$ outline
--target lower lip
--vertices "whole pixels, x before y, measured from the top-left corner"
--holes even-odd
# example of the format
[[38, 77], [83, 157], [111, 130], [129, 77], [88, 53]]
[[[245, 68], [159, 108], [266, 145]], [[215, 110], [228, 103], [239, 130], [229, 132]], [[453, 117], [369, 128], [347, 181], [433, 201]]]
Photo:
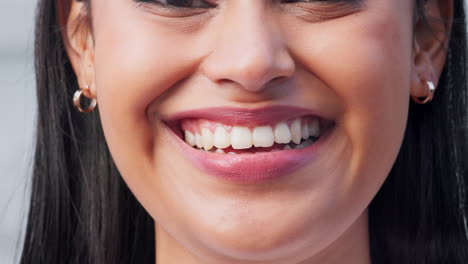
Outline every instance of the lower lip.
[[295, 171], [314, 161], [317, 157], [321, 148], [329, 137], [333, 128], [324, 133], [315, 143], [310, 146], [303, 149], [282, 150], [280, 151], [251, 154], [223, 154], [207, 152], [198, 150], [190, 146], [178, 136], [166, 125], [164, 130], [168, 132], [170, 141], [174, 143], [184, 157], [193, 163], [203, 171], [218, 178], [232, 182], [243, 184], [257, 184], [266, 182], [281, 178], [291, 174]]

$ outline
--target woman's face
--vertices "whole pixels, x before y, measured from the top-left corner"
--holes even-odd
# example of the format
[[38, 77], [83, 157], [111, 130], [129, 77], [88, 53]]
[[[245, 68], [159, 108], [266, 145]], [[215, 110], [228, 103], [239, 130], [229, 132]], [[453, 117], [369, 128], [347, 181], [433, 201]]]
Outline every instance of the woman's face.
[[130, 0], [98, 0], [91, 3], [94, 46], [90, 49], [93, 80], [89, 81], [97, 96], [102, 124], [111, 153], [126, 183], [156, 223], [157, 246], [193, 255], [206, 262], [221, 263], [259, 261], [255, 263], [293, 263], [312, 257], [325, 259], [328, 252], [334, 249], [356, 251], [351, 242], [366, 241], [366, 208], [386, 178], [398, 153], [405, 129], [413, 67], [413, 3], [406, 0], [273, 1], [269, 0], [165, 1], [168, 5]]

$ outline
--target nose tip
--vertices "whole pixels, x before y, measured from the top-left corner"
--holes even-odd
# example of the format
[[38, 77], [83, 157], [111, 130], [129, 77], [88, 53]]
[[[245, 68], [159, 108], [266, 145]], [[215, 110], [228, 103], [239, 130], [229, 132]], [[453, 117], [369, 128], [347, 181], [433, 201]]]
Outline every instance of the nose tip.
[[233, 83], [245, 90], [251, 92], [260, 92], [265, 89], [267, 84], [275, 80], [288, 78], [294, 73], [294, 62], [287, 56], [278, 56], [272, 52], [268, 52], [264, 49], [263, 54], [255, 54], [255, 56], [250, 56], [247, 54], [239, 54], [237, 59], [226, 58], [225, 62], [220, 62], [216, 68], [211, 70], [209, 75], [212, 80], [220, 84], [225, 83]]
[[207, 78], [218, 84], [224, 84], [228, 83], [233, 84], [249, 92], [260, 92], [264, 90], [271, 81], [291, 77], [295, 71], [295, 63], [288, 50], [285, 42], [277, 26], [271, 23], [266, 23], [261, 19], [261, 15], [253, 13], [252, 14], [242, 13], [243, 17], [235, 19], [235, 21], [225, 21], [222, 27], [219, 27], [219, 34], [213, 34], [219, 37], [215, 41], [212, 50], [202, 63], [202, 71]]

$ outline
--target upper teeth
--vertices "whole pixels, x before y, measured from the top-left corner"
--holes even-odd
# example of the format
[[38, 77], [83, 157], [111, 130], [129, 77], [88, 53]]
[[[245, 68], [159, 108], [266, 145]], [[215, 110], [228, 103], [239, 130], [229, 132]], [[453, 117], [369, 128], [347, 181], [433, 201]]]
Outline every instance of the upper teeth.
[[275, 138], [272, 128], [269, 126], [259, 126], [261, 127], [256, 127], [254, 128], [252, 133], [253, 137], [253, 143], [255, 147], [270, 147], [274, 144]]
[[[209, 150], [215, 147], [219, 149], [227, 148], [230, 146], [234, 149], [247, 149], [253, 146], [258, 147], [271, 147], [274, 143], [287, 144], [291, 143], [300, 144], [302, 139], [306, 139], [310, 137], [320, 137], [320, 121], [316, 118], [301, 119], [297, 118], [291, 122], [281, 122], [271, 126], [261, 126], [249, 128], [250, 127], [235, 126], [231, 127], [218, 123], [210, 122], [210, 127], [206, 127], [207, 121], [200, 122], [188, 121], [191, 124], [181, 125], [185, 135], [185, 141], [190, 145]], [[201, 123], [200, 127], [196, 127]]]

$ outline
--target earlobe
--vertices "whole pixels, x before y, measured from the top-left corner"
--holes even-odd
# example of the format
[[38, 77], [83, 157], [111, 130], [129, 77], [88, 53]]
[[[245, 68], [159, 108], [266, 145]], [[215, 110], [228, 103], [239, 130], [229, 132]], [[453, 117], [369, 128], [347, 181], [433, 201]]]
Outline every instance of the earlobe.
[[80, 89], [86, 88], [83, 94], [87, 97], [92, 99], [97, 97], [94, 80], [95, 80], [94, 55], [94, 43], [91, 34], [89, 33], [86, 39], [86, 47], [80, 56], [79, 65], [80, 74], [77, 77]]
[[77, 76], [78, 86], [83, 90], [83, 95], [91, 99], [96, 98], [96, 91], [94, 83], [94, 44], [89, 21], [89, 17], [86, 4], [84, 2], [72, 1], [58, 1], [59, 5], [59, 18], [61, 25], [63, 42], [68, 56], [76, 76]]
[[434, 68], [433, 62], [429, 53], [421, 49], [418, 43], [414, 43], [413, 69], [411, 79], [411, 91], [410, 91], [412, 99], [417, 103], [426, 100], [421, 98], [428, 98], [432, 99], [433, 94], [435, 91], [435, 87], [437, 87], [438, 79], [439, 75]]
[[420, 103], [428, 98], [432, 99], [432, 88], [437, 87], [439, 78], [443, 70], [446, 60], [449, 40], [453, 18], [453, 0], [428, 0], [424, 7], [425, 14], [419, 18], [414, 27], [413, 65], [411, 89], [411, 96], [416, 103]]

